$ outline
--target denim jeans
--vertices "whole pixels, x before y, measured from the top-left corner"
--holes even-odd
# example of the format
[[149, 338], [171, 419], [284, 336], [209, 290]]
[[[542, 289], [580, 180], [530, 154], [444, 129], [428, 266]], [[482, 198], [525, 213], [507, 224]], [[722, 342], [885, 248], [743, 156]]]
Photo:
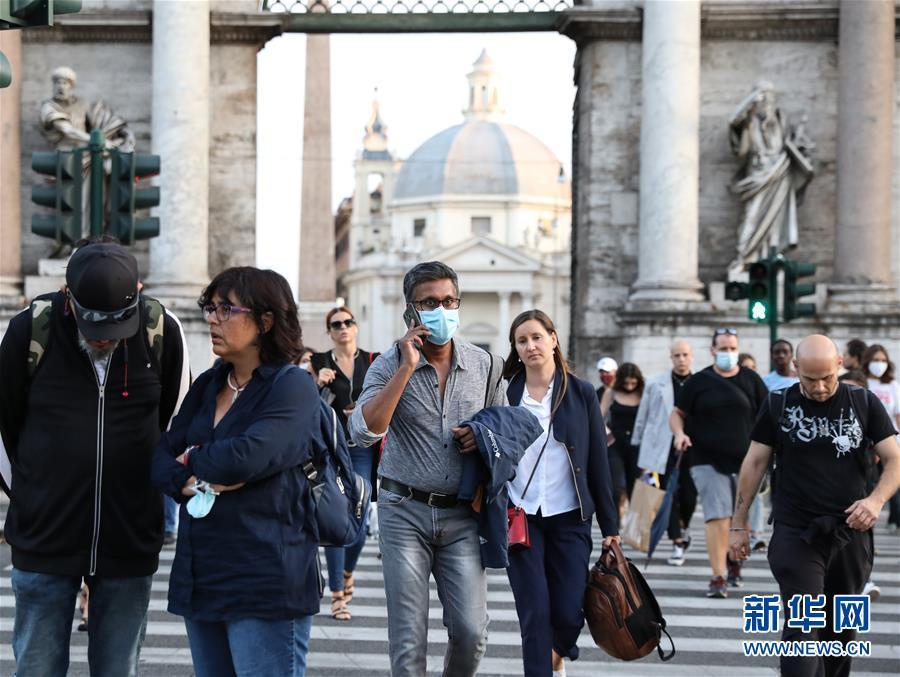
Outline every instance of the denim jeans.
[[447, 677], [468, 677], [476, 674], [487, 644], [486, 573], [481, 564], [477, 522], [469, 505], [459, 505], [449, 508], [436, 508], [382, 489], [378, 495], [380, 538], [388, 618], [389, 649], [392, 677], [422, 677], [426, 672], [426, 658], [429, 602], [429, 576], [434, 576], [443, 610], [443, 623], [449, 633], [443, 675]]
[[[24, 571], [14, 568], [10, 576], [16, 604], [12, 644], [15, 657], [17, 677], [65, 677], [69, 664], [69, 643], [72, 630], [75, 602], [81, 586], [82, 577], [62, 576]], [[91, 675], [133, 677], [137, 672], [140, 649], [144, 639], [152, 576], [126, 578], [94, 576], [85, 578], [90, 590], [90, 611], [88, 625], [88, 661]]]
[[163, 495], [164, 507], [164, 532], [169, 533], [177, 533], [178, 530], [179, 504], [168, 495]]
[[[344, 590], [343, 571], [353, 572], [366, 541], [366, 523], [369, 513], [369, 507], [367, 504], [361, 531], [356, 541], [345, 547], [324, 547], [327, 564], [329, 589], [333, 592], [339, 592]], [[376, 449], [371, 447], [355, 447], [350, 447], [350, 454], [354, 471], [368, 480], [371, 476]]]
[[211, 622], [195, 621], [185, 617], [185, 621], [196, 677], [304, 677], [306, 670], [306, 659], [313, 616], [309, 615], [287, 620], [277, 620], [250, 618], [233, 621]]

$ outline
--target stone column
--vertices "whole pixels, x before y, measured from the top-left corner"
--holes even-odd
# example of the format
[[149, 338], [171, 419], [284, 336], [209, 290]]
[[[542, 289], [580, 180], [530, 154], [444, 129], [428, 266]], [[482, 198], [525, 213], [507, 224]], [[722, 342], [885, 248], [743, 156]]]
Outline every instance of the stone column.
[[499, 329], [498, 334], [498, 348], [502, 351], [503, 346], [505, 345], [511, 322], [510, 317], [510, 299], [511, 293], [508, 291], [497, 291], [499, 301], [498, 320]]
[[524, 312], [528, 310], [534, 309], [534, 297], [533, 293], [529, 291], [530, 292], [521, 292], [521, 308], [520, 312]]
[[847, 304], [889, 302], [894, 299], [891, 268], [891, 193], [893, 143], [897, 143], [892, 128], [894, 85], [894, 53], [895, 9], [893, 0], [842, 0], [840, 4], [837, 166], [837, 216], [835, 225], [834, 282], [829, 288], [833, 302]]
[[331, 208], [331, 107], [330, 84], [330, 37], [326, 35], [307, 34], [301, 208], [300, 267], [298, 296], [301, 303], [318, 302], [333, 303], [336, 295], [334, 233], [334, 219]]
[[640, 147], [639, 275], [631, 297], [632, 301], [700, 301], [702, 286], [698, 277], [699, 128], [700, 93], [700, 0], [673, 2], [666, 0], [646, 0], [643, 13], [642, 117]]
[[151, 240], [149, 285], [153, 293], [166, 299], [196, 299], [208, 280], [209, 156], [210, 0], [178, 2], [155, 0], [153, 6], [153, 25], [152, 142], [153, 152], [161, 156], [161, 173], [158, 181], [161, 191], [161, 204], [156, 211], [161, 221], [160, 236]]
[[21, 53], [21, 30], [16, 30], [0, 31], [0, 49], [7, 57], [12, 68], [13, 82], [8, 88], [0, 89], [0, 297], [20, 296], [22, 292], [21, 247], [22, 224], [21, 219], [21, 145], [20, 140], [21, 118], [21, 93], [23, 76]]

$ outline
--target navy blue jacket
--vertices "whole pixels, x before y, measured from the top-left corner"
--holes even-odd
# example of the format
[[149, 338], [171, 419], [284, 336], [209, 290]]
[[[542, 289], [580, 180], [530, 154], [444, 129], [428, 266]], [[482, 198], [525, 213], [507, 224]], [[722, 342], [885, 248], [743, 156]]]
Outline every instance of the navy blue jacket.
[[[613, 500], [611, 476], [607, 452], [605, 428], [595, 390], [590, 384], [569, 374], [568, 385], [564, 398], [555, 415], [552, 430], [553, 437], [568, 450], [582, 521], [590, 520], [592, 513], [596, 513], [596, 519], [604, 537], [618, 534], [617, 521], [617, 511]], [[507, 393], [510, 406], [518, 406], [522, 400], [525, 384], [525, 373], [523, 369], [511, 378]], [[553, 384], [562, 384], [562, 374], [557, 368]]]
[[[190, 476], [218, 484], [247, 483], [240, 489], [220, 494], [206, 518], [194, 519], [182, 508], [176, 552], [169, 581], [169, 612], [201, 621], [217, 621], [247, 618], [286, 619], [318, 612], [320, 600], [315, 511], [308, 482], [299, 465], [325, 445], [321, 432], [318, 393], [310, 374], [295, 368], [274, 379], [282, 364], [265, 364], [256, 369], [252, 380], [217, 426], [213, 427], [217, 394], [224, 386], [230, 366], [220, 361], [196, 379], [170, 429], [155, 448], [152, 471], [153, 483], [182, 504], [189, 499], [181, 495], [181, 488]], [[190, 445], [201, 445], [189, 454], [187, 467], [174, 460]]]
[[460, 426], [469, 426], [473, 430], [480, 454], [469, 454], [463, 457], [463, 471], [457, 496], [461, 500], [471, 500], [475, 497], [479, 484], [485, 488], [478, 520], [478, 532], [480, 544], [482, 566], [486, 568], [508, 568], [508, 523], [507, 518], [508, 496], [507, 482], [514, 478], [519, 460], [531, 444], [544, 432], [538, 418], [522, 407], [495, 407], [480, 410], [469, 420], [462, 422]]

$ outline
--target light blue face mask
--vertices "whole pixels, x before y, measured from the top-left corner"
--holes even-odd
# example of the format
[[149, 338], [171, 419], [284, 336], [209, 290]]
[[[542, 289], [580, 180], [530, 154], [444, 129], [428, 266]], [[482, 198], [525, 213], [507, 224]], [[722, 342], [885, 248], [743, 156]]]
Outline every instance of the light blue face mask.
[[427, 340], [432, 343], [438, 345], [444, 345], [450, 341], [459, 327], [459, 309], [448, 310], [440, 307], [431, 311], [420, 311], [419, 315], [424, 326], [426, 326], [431, 332]]
[[216, 499], [217, 493], [205, 487], [206, 482], [201, 482], [197, 484], [198, 491], [187, 503], [186, 508], [189, 514], [196, 519], [200, 519], [206, 517], [212, 509]]
[[739, 354], [735, 352], [729, 352], [719, 351], [715, 353], [715, 363], [718, 368], [723, 371], [729, 371], [735, 368], [738, 364]]

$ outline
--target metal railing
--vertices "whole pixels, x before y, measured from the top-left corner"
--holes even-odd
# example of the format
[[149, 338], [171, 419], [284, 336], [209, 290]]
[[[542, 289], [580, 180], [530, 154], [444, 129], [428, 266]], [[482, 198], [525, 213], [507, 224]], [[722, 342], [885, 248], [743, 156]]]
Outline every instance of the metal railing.
[[465, 32], [550, 31], [555, 29], [560, 14], [574, 6], [576, 0], [260, 0], [260, 11], [284, 15], [284, 31], [289, 32], [332, 33], [373, 32]]

